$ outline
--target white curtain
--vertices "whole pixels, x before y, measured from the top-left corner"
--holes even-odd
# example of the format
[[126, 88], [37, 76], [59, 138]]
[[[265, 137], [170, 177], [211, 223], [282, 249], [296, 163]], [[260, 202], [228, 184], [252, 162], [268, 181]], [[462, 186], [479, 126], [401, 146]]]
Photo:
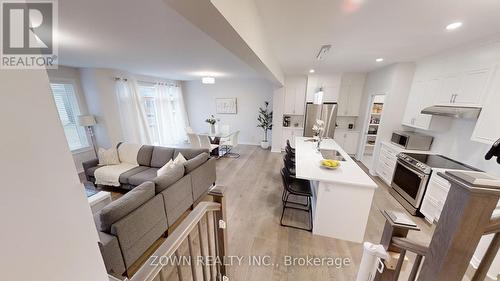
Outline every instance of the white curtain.
[[161, 83], [155, 84], [156, 96], [156, 111], [158, 128], [158, 132], [160, 145], [170, 145], [182, 143], [187, 140], [186, 129], [188, 125], [187, 114], [185, 108], [181, 87], [177, 85]]
[[137, 82], [130, 79], [117, 79], [116, 84], [116, 93], [119, 106], [122, 128], [124, 136], [124, 141], [139, 144], [151, 144], [151, 133], [147, 123], [144, 107], [144, 105], [138, 92]]

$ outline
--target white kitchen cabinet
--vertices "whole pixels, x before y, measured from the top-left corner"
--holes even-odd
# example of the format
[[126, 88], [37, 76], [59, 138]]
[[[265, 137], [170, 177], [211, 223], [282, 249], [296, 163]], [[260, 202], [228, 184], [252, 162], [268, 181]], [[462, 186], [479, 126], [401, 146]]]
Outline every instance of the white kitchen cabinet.
[[458, 105], [462, 104], [467, 105], [481, 105], [484, 100], [484, 96], [493, 71], [493, 67], [483, 67], [481, 68], [477, 68], [469, 69], [459, 73], [448, 74], [440, 78], [440, 85], [438, 94], [435, 97], [435, 104], [453, 104]]
[[305, 104], [306, 86], [307, 80], [305, 76], [301, 77], [287, 77], [285, 80], [285, 87], [284, 104], [283, 113], [291, 115], [303, 115], [304, 113]]
[[359, 78], [355, 79], [342, 79], [342, 83], [340, 89], [338, 100], [338, 116], [359, 116], [360, 104], [363, 93], [364, 83], [364, 76], [360, 76]]
[[306, 100], [308, 102], [313, 102], [314, 98], [314, 94], [319, 91], [321, 87], [323, 91], [323, 102], [337, 102], [339, 98], [339, 95], [341, 83], [341, 76], [337, 74], [333, 74], [331, 75], [309, 75], [307, 79], [307, 83]]
[[439, 90], [436, 94], [434, 98], [434, 104], [451, 104], [455, 96], [458, 92], [460, 88], [460, 74], [455, 73], [453, 74], [449, 74], [439, 78]]
[[397, 158], [397, 154], [403, 151], [403, 149], [395, 147], [389, 144], [382, 142], [380, 150], [379, 158], [376, 165], [376, 172], [381, 179], [388, 185], [391, 186], [392, 181], [394, 172], [396, 166]]
[[431, 122], [432, 115], [422, 114], [421, 111], [427, 107], [433, 105], [432, 96], [435, 95], [439, 86], [439, 79], [432, 79], [427, 81], [415, 81], [412, 85], [408, 99], [406, 108], [403, 120], [403, 125], [423, 129], [429, 129]]
[[286, 146], [286, 141], [289, 140], [292, 147], [296, 146], [295, 145], [295, 137], [303, 136], [303, 128], [291, 127], [283, 127], [282, 134], [282, 144], [281, 149], [284, 150]]
[[357, 151], [360, 133], [360, 132], [356, 131], [338, 130], [335, 131], [334, 138], [335, 142], [345, 151], [349, 154], [354, 155]]
[[433, 223], [438, 221], [446, 200], [451, 184], [445, 179], [438, 175], [438, 172], [444, 172], [444, 170], [434, 170], [429, 180], [424, 198], [423, 199], [422, 204], [420, 208], [420, 212], [424, 215], [426, 220], [430, 223]]
[[496, 72], [488, 90], [485, 101], [471, 138], [474, 141], [485, 143], [490, 145], [500, 138], [500, 127], [498, 123], [500, 119], [500, 111], [498, 107], [500, 104], [500, 71], [496, 68]]

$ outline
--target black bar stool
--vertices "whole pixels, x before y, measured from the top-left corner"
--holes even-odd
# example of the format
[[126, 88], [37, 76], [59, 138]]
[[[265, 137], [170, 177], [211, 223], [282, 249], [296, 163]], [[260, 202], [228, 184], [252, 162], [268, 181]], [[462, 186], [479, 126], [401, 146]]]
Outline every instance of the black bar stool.
[[[313, 226], [312, 209], [312, 193], [309, 181], [300, 179], [295, 179], [291, 177], [285, 166], [281, 171], [282, 180], [284, 189], [283, 200], [283, 208], [280, 223], [281, 226], [289, 227], [308, 231], [312, 231]], [[286, 208], [309, 212], [309, 228], [304, 228], [296, 226], [283, 224], [283, 218]], [[291, 201], [289, 201], [289, 195], [294, 195], [298, 197], [305, 197], [308, 203], [303, 204]]]
[[290, 141], [287, 139], [286, 143], [286, 147], [290, 148], [290, 149], [295, 155], [295, 149], [291, 147], [293, 146], [290, 145]]

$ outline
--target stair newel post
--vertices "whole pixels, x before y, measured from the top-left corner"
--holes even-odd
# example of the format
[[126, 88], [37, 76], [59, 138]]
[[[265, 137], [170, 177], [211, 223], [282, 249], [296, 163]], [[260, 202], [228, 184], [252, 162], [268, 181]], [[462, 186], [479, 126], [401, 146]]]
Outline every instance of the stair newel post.
[[462, 280], [477, 246], [486, 229], [490, 224], [491, 216], [497, 204], [500, 194], [500, 190], [494, 187], [473, 186], [446, 173], [444, 174], [438, 174], [449, 181], [451, 185], [443, 210], [433, 236], [417, 281], [451, 281]]
[[[392, 245], [392, 237], [406, 238], [410, 230], [414, 230], [418, 231], [421, 230], [417, 227], [405, 225], [398, 224], [394, 223], [392, 219], [382, 210], [382, 214], [386, 219], [386, 220], [380, 244], [383, 245], [386, 250], [392, 252], [401, 253], [401, 249], [398, 248]], [[386, 267], [382, 273], [377, 272], [374, 281], [392, 281], [398, 273], [396, 271]]]

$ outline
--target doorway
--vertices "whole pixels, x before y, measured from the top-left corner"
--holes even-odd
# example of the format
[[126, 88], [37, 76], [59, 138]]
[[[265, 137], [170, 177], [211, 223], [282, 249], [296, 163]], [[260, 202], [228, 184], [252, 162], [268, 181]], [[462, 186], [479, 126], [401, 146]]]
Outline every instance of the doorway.
[[363, 132], [360, 145], [360, 151], [358, 160], [362, 162], [369, 170], [372, 170], [373, 160], [373, 153], [377, 140], [379, 128], [381, 124], [381, 118], [384, 110], [385, 94], [378, 93], [370, 96], [370, 101], [367, 106], [366, 111], [364, 123], [362, 132]]

